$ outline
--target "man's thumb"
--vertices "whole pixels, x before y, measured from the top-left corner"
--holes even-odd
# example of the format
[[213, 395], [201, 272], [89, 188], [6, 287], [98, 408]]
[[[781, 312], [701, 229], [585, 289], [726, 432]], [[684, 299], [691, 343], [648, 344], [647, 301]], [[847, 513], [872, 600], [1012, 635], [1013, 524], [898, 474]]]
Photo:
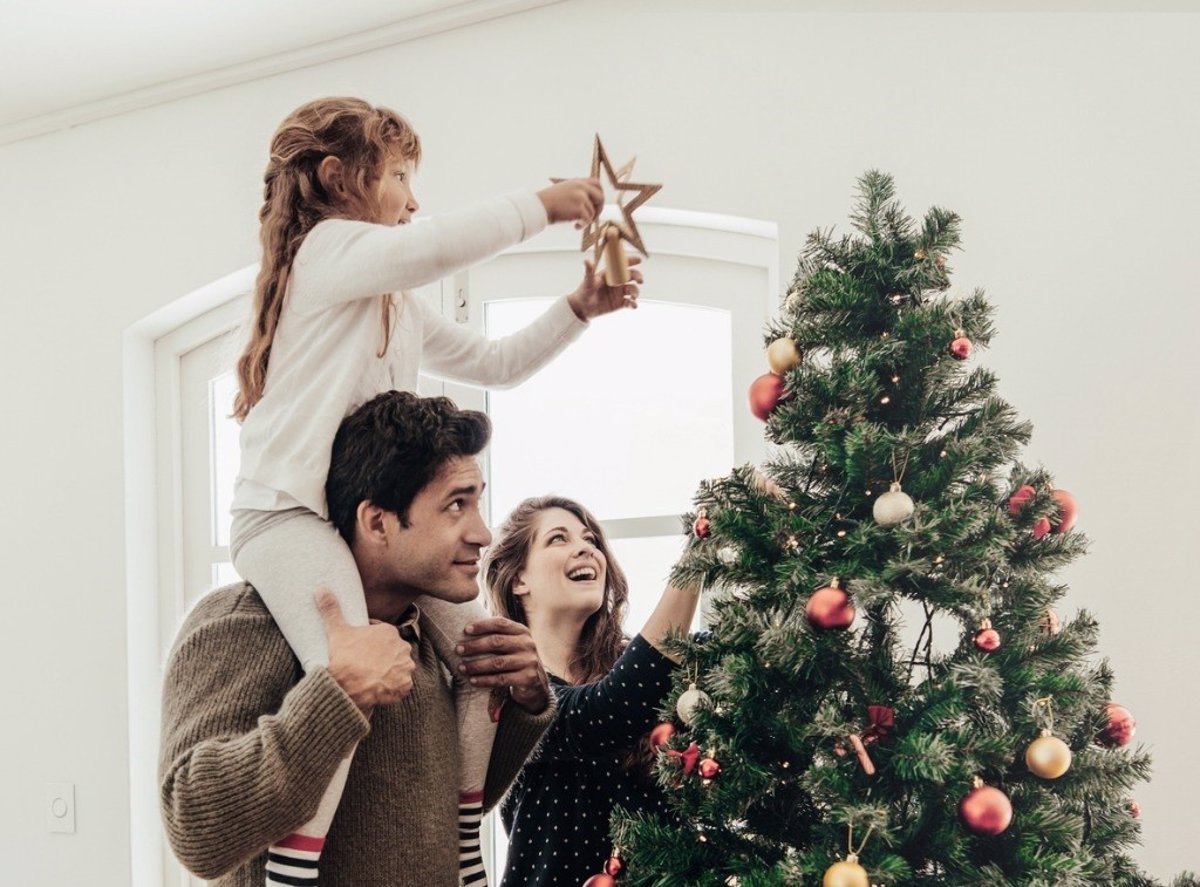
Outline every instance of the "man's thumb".
[[342, 627], [346, 625], [338, 600], [328, 587], [320, 586], [315, 593], [316, 605], [327, 630]]

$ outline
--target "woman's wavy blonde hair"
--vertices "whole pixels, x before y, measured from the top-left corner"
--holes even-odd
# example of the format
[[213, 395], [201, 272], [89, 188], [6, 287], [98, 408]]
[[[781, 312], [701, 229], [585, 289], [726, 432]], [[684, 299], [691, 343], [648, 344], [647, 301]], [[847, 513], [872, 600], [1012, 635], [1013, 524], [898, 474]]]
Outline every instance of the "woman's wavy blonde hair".
[[[275, 332], [280, 318], [293, 261], [305, 236], [320, 222], [328, 218], [374, 219], [379, 215], [378, 185], [386, 160], [397, 155], [418, 165], [421, 151], [419, 138], [409, 123], [396, 112], [353, 98], [335, 97], [315, 100], [296, 109], [283, 121], [272, 138], [270, 158], [264, 176], [264, 201], [259, 213], [262, 261], [255, 288], [253, 323], [248, 342], [237, 363], [238, 390], [232, 416], [241, 422], [262, 396]], [[347, 197], [339, 198], [329, 193], [317, 173], [322, 161], [330, 155], [341, 160]], [[392, 305], [391, 294], [381, 294], [383, 338], [379, 356], [384, 356], [391, 337]]]
[[579, 684], [598, 680], [608, 673], [622, 653], [627, 641], [622, 629], [628, 598], [628, 580], [612, 554], [599, 521], [580, 503], [564, 497], [543, 496], [524, 500], [516, 507], [499, 530], [495, 541], [485, 556], [484, 577], [490, 608], [494, 614], [528, 625], [528, 619], [521, 597], [513, 592], [525, 567], [534, 539], [538, 514], [553, 508], [561, 508], [576, 516], [594, 535], [597, 547], [605, 557], [607, 567], [603, 604], [585, 621], [570, 669]]

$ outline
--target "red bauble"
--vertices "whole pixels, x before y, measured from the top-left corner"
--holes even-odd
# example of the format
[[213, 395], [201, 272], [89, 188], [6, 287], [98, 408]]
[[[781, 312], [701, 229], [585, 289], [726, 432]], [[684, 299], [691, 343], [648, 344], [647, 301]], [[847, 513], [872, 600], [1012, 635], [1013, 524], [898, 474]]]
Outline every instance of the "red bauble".
[[981, 625], [980, 630], [974, 635], [974, 643], [977, 648], [985, 653], [989, 653], [993, 652], [1001, 646], [1001, 637], [997, 631], [992, 627], [990, 621], [985, 619]]
[[1032, 533], [1035, 539], [1041, 539], [1051, 531], [1052, 527], [1050, 519], [1046, 517], [1042, 517], [1035, 522]]
[[1033, 486], [1027, 484], [1020, 487], [1010, 498], [1008, 502], [1009, 515], [1014, 517], [1018, 516], [1024, 505], [1034, 497], [1036, 491]]
[[1053, 490], [1052, 496], [1058, 507], [1058, 515], [1057, 520], [1052, 522], [1052, 530], [1057, 533], [1067, 533], [1075, 526], [1078, 515], [1078, 506], [1073, 496], [1065, 490]]
[[1131, 800], [1128, 808], [1130, 816], [1135, 819], [1140, 818], [1141, 812], [1140, 804], [1135, 800]]
[[613, 854], [605, 863], [603, 868], [604, 873], [614, 878], [618, 876], [624, 867], [623, 861], [617, 856]]
[[949, 351], [952, 357], [960, 361], [968, 359], [972, 353], [973, 345], [971, 341], [964, 336], [958, 336], [952, 342], [949, 347]]
[[837, 586], [826, 586], [814, 592], [806, 605], [806, 615], [811, 625], [821, 630], [846, 629], [853, 623], [856, 617], [856, 612], [847, 593]]
[[585, 881], [582, 887], [616, 887], [616, 882], [613, 876], [606, 873], [601, 873], [592, 876]]
[[784, 378], [771, 372], [757, 378], [749, 388], [749, 401], [751, 412], [762, 421], [766, 421], [784, 394]]
[[674, 725], [668, 722], [659, 723], [650, 733], [649, 738], [652, 749], [656, 750], [667, 743], [672, 738], [676, 731]]
[[1123, 706], [1110, 702], [1106, 707], [1108, 722], [1103, 732], [1103, 740], [1105, 744], [1118, 747], [1127, 745], [1131, 742], [1136, 731], [1136, 722], [1132, 714]]
[[714, 758], [704, 758], [699, 762], [698, 769], [699, 775], [705, 779], [714, 779], [720, 772], [721, 768], [719, 763]]
[[958, 809], [960, 816], [968, 828], [976, 834], [991, 836], [999, 835], [1007, 829], [1012, 822], [1013, 812], [1010, 800], [1001, 790], [991, 786], [981, 785], [968, 793], [960, 802]]
[[709, 537], [711, 533], [711, 523], [707, 516], [702, 513], [695, 520], [692, 525], [693, 533], [698, 539], [705, 539]]

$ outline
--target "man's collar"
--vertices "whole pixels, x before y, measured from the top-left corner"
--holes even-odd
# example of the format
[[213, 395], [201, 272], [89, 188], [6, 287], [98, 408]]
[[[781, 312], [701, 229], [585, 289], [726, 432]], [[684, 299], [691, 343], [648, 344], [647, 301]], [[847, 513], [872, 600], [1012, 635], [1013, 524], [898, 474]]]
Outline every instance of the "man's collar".
[[371, 623], [379, 623], [386, 622], [394, 625], [403, 638], [410, 642], [419, 642], [420, 638], [419, 620], [422, 614], [415, 603], [409, 605], [400, 615], [391, 620], [370, 619]]
[[422, 614], [414, 602], [400, 616], [395, 624], [402, 637], [411, 643], [420, 641], [420, 632], [419, 621]]

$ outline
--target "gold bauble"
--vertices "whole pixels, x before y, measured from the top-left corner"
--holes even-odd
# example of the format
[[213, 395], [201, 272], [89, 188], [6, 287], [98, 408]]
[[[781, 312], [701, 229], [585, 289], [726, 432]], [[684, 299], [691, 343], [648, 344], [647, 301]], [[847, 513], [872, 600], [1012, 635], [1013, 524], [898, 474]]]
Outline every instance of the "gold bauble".
[[844, 861], [836, 862], [827, 869], [823, 878], [823, 887], [869, 887], [869, 878], [866, 870], [855, 861], [857, 857], [851, 857]]
[[1065, 742], [1053, 735], [1043, 735], [1030, 744], [1025, 755], [1026, 764], [1031, 772], [1044, 779], [1058, 779], [1069, 769], [1072, 759], [1072, 752]]
[[794, 341], [789, 338], [780, 338], [771, 343], [767, 350], [767, 361], [772, 372], [781, 376], [801, 362], [801, 356]]

